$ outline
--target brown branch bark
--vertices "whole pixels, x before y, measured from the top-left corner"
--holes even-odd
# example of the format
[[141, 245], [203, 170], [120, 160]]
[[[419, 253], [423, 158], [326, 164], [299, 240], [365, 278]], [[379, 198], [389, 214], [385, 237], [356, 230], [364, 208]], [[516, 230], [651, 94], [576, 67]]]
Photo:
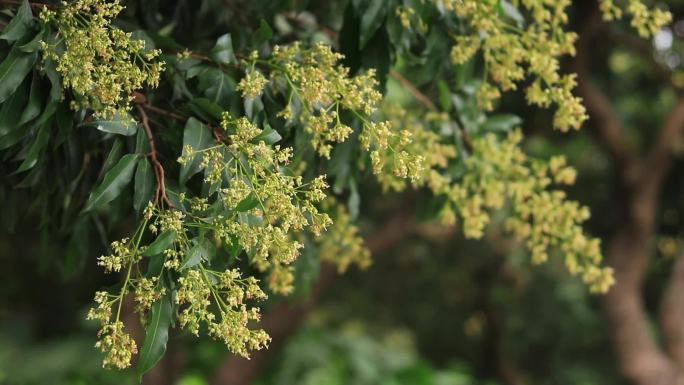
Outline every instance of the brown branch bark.
[[396, 80], [414, 96], [414, 98], [430, 111], [437, 111], [437, 108], [427, 96], [418, 90], [416, 86], [394, 69], [389, 70], [389, 75]]
[[612, 104], [606, 95], [592, 83], [589, 67], [592, 51], [591, 45], [595, 31], [601, 26], [601, 20], [597, 10], [592, 10], [590, 15], [586, 17], [581, 29], [576, 49], [577, 52], [571, 68], [578, 76], [577, 94], [582, 98], [590, 119], [589, 123], [595, 129], [601, 144], [609, 153], [613, 161], [616, 171], [622, 180], [630, 184], [636, 177], [634, 168], [635, 158], [631, 144], [626, 139], [623, 126], [614, 110]]
[[676, 258], [671, 275], [661, 301], [659, 319], [665, 346], [668, 353], [680, 368], [684, 368], [684, 252]]
[[[310, 295], [306, 300], [296, 303], [283, 303], [273, 308], [264, 315], [260, 326], [269, 333], [272, 338], [271, 346], [266, 350], [254, 352], [250, 361], [234, 355], [229, 355], [219, 366], [211, 382], [212, 385], [249, 385], [266, 363], [286, 341], [288, 337], [295, 333], [299, 327], [319, 301], [322, 296], [334, 282], [337, 276], [336, 267], [326, 262], [322, 268], [320, 275], [313, 287]], [[369, 236], [366, 240], [367, 245], [373, 254], [379, 254], [389, 249], [400, 240], [411, 233], [415, 228], [411, 216], [410, 204], [405, 204], [384, 226]]]
[[616, 284], [603, 298], [604, 311], [611, 327], [611, 332], [621, 372], [634, 383], [640, 385], [671, 385], [684, 383], [684, 378], [678, 367], [672, 362], [657, 344], [651, 332], [651, 325], [644, 307], [641, 290], [642, 280], [650, 259], [652, 231], [630, 225], [620, 229], [610, 242], [608, 254], [608, 262], [615, 270]]
[[159, 115], [171, 118], [172, 119], [183, 123], [187, 121], [187, 118], [184, 117], [175, 113], [156, 107], [146, 103], [140, 105], [144, 108], [144, 109]]
[[657, 139], [650, 149], [645, 160], [641, 172], [640, 185], [646, 189], [657, 189], [669, 170], [672, 162], [673, 156], [674, 145], [681, 136], [684, 129], [684, 97], [680, 97], [676, 104], [666, 118], [659, 131]]
[[162, 166], [157, 157], [157, 151], [150, 125], [149, 124], [149, 120], [144, 108], [139, 103], [136, 107], [141, 118], [141, 123], [145, 131], [150, 148], [149, 157], [155, 172], [156, 184], [156, 189], [155, 202], [157, 202], [161, 199], [169, 207], [174, 207], [166, 193], [164, 168]]
[[582, 71], [578, 73], [579, 77], [577, 92], [582, 98], [589, 114], [592, 126], [595, 127], [597, 133], [604, 148], [609, 152], [614, 164], [616, 171], [621, 177], [621, 179], [630, 184], [636, 178], [634, 167], [635, 160], [631, 150], [631, 146], [625, 138], [623, 128], [615, 113], [609, 100], [595, 85], [591, 83], [588, 73]]
[[[185, 123], [188, 118], [182, 116], [171, 111], [166, 110], [146, 103], [144, 95], [136, 92], [135, 94], [136, 98], [136, 106], [138, 109], [142, 108], [142, 109], [153, 113], [162, 116], [166, 117], [179, 122]], [[212, 130], [212, 133], [217, 142], [222, 143], [226, 143], [226, 140], [223, 135], [221, 128], [217, 126], [207, 123], [208, 127]]]

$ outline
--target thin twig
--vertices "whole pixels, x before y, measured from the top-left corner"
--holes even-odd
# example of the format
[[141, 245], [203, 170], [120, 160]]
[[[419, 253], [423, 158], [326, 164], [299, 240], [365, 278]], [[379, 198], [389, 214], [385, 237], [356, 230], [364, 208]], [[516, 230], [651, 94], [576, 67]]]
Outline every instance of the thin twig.
[[157, 189], [155, 197], [155, 202], [158, 202], [160, 198], [171, 207], [175, 207], [174, 206], [167, 196], [165, 187], [164, 170], [157, 157], [157, 151], [152, 132], [149, 124], [149, 120], [144, 108], [140, 105], [136, 105], [141, 118], [141, 122], [146, 134], [150, 147], [150, 152], [148, 155], [153, 165], [154, 170], [157, 183]]
[[[141, 97], [137, 99], [141, 101], [137, 103], [137, 106], [156, 114], [162, 116], [170, 118], [179, 122], [186, 122], [188, 118], [182, 116], [171, 111], [166, 110], [149, 104], [145, 102], [144, 96], [140, 95]], [[220, 127], [207, 123], [208, 127], [212, 130], [213, 135], [218, 142], [225, 142]]]
[[156, 107], [146, 103], [142, 104], [138, 104], [137, 106], [161, 116], [167, 117], [180, 122], [186, 122], [187, 118], [173, 112]]
[[395, 79], [411, 93], [417, 101], [427, 108], [432, 111], [438, 111], [437, 107], [432, 102], [427, 96], [417, 89], [418, 88], [396, 70], [392, 69], [389, 73], [390, 76]]

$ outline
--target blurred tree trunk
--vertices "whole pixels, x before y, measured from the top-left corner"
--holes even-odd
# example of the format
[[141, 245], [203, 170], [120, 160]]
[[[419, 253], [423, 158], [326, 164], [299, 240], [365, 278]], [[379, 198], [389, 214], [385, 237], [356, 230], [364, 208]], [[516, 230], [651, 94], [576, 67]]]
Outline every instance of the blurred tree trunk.
[[[661, 329], [665, 336], [667, 349], [663, 349], [653, 331], [653, 325], [644, 306], [642, 290], [643, 280], [651, 259], [657, 227], [657, 216], [662, 186], [672, 162], [672, 146], [681, 134], [684, 123], [684, 100], [681, 96], [661, 125], [654, 142], [642, 157], [630, 146], [624, 128], [607, 96], [591, 83], [590, 62], [593, 41], [600, 31], [607, 36], [606, 26], [601, 21], [595, 2], [590, 2], [591, 6], [578, 6], [582, 23], [574, 68], [578, 75], [578, 92], [585, 102], [590, 118], [590, 124], [596, 131], [600, 141], [612, 158], [618, 181], [614, 197], [616, 212], [620, 213], [619, 224], [607, 247], [608, 262], [615, 270], [616, 285], [603, 297], [603, 308], [610, 326], [613, 341], [622, 374], [634, 383], [640, 385], [673, 385], [684, 384], [684, 295], [684, 262], [677, 261], [660, 309]], [[653, 60], [652, 49], [647, 42], [636, 39], [620, 39], [619, 43], [640, 55], [657, 71], [662, 72], [662, 65]]]
[[684, 326], [684, 286], [684, 254], [680, 254], [675, 261], [670, 281], [663, 296], [661, 305], [660, 322], [667, 351], [670, 355], [681, 368], [684, 368]]

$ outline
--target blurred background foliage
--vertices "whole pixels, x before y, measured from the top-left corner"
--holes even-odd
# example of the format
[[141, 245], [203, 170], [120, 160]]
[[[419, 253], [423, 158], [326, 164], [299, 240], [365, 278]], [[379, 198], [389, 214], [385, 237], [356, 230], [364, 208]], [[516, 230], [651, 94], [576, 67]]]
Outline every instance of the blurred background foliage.
[[[377, 384], [384, 385], [548, 384], [609, 385], [626, 383], [620, 378], [607, 324], [599, 311], [600, 298], [589, 294], [585, 286], [567, 275], [558, 258], [539, 268], [531, 269], [521, 248], [494, 228], [480, 241], [465, 240], [456, 233], [426, 224], [419, 232], [374, 257], [374, 264], [364, 272], [353, 270], [335, 280], [302, 326], [269, 360], [254, 384], [297, 385]], [[93, 348], [95, 325], [82, 321], [94, 290], [114, 283], [115, 277], [104, 277], [93, 261], [107, 245], [99, 230], [83, 223], [77, 237], [40, 242], [46, 235], [35, 227], [37, 219], [12, 210], [19, 205], [7, 204], [0, 215], [5, 222], [13, 215], [19, 219], [10, 233], [0, 232], [0, 384], [120, 385], [137, 383], [130, 372], [101, 371], [101, 358]], [[609, 96], [636, 149], [649, 143], [661, 119], [676, 101], [676, 89], [658, 85], [658, 76], [649, 63], [652, 58], [672, 72], [672, 82], [684, 87], [684, 1], [668, 0], [664, 5], [673, 12], [674, 22], [648, 42], [646, 57], [626, 48], [633, 37], [627, 25], [613, 25], [611, 32], [593, 41], [591, 77]], [[325, 29], [342, 30], [345, 1], [177, 1], [129, 1], [125, 20], [137, 20], [146, 30], [179, 31], [171, 34], [180, 44], [203, 42], [210, 48], [216, 35], [237, 18], [244, 24], [265, 19], [276, 31], [276, 40], [331, 40]], [[550, 130], [550, 113], [525, 106], [521, 93], [506, 94], [497, 110], [521, 116], [527, 152], [543, 158], [562, 152], [579, 171], [578, 183], [569, 189], [569, 196], [592, 208], [588, 231], [606, 240], [618, 223], [613, 201], [618, 194], [612, 161], [595, 139], [591, 121], [578, 133], [563, 134]], [[657, 257], [650, 267], [645, 288], [646, 310], [654, 314], [682, 234], [684, 209], [684, 159], [678, 157], [661, 195]], [[174, 332], [170, 341], [170, 353], [177, 364], [176, 385], [208, 385], [226, 352], [221, 343]], [[365, 213], [364, 232], [379, 226], [388, 209], [404, 203], [397, 198], [379, 197], [377, 184], [360, 183], [361, 209]], [[417, 87], [431, 79], [430, 62], [403, 68]], [[415, 102], [395, 79], [387, 81], [388, 99], [407, 105]], [[440, 49], [447, 37], [435, 35], [412, 49]], [[169, 14], [175, 25], [160, 25], [146, 6]], [[309, 282], [317, 276], [318, 263], [309, 259], [310, 271], [297, 278]], [[231, 30], [237, 46], [250, 39], [247, 31]], [[74, 256], [58, 266], [48, 262], [57, 254]], [[409, 204], [420, 206], [425, 200], [419, 191]], [[306, 301], [306, 290], [288, 301]], [[302, 11], [296, 22], [292, 21], [292, 8]], [[373, 60], [371, 56], [362, 54], [360, 60]], [[200, 12], [185, 12], [190, 6]]]

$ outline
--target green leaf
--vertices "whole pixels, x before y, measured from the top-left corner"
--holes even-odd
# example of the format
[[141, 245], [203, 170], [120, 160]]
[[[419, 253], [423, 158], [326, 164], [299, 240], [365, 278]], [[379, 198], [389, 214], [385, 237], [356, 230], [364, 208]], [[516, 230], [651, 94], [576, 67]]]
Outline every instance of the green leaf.
[[349, 186], [350, 188], [350, 192], [348, 200], [348, 206], [349, 214], [352, 220], [356, 220], [358, 217], [360, 212], [360, 208], [361, 200], [356, 181], [352, 178], [350, 178], [350, 182]]
[[437, 85], [439, 93], [439, 102], [440, 106], [443, 111], [449, 112], [452, 108], [451, 93], [447, 84], [444, 80], [439, 80]]
[[524, 27], [525, 21], [523, 16], [517, 8], [508, 1], [504, 0], [499, 0], [498, 7], [499, 13], [508, 17], [514, 21], [518, 25], [516, 26], [520, 28]]
[[24, 160], [16, 172], [19, 173], [30, 169], [34, 167], [38, 160], [43, 150], [46, 146], [48, 142], [49, 136], [49, 127], [45, 126], [41, 126], [35, 139], [31, 145]]
[[33, 68], [37, 55], [36, 53], [27, 53], [20, 51], [16, 45], [15, 45], [0, 65], [0, 103], [4, 102], [10, 95], [12, 95], [22, 82], [26, 76]]
[[[56, 145], [63, 143], [67, 138], [71, 137], [71, 135], [74, 123], [74, 118], [73, 113], [67, 105], [66, 103], [60, 103], [57, 108], [55, 114], [55, 118], [59, 132], [58, 137], [57, 135]], [[54, 103], [51, 98], [49, 103]]]
[[147, 159], [143, 158], [138, 160], [135, 176], [134, 187], [133, 206], [136, 212], [140, 213], [147, 203], [152, 200], [155, 180], [153, 174], [152, 167]]
[[363, 49], [371, 38], [382, 24], [385, 18], [387, 10], [386, 1], [382, 0], [366, 0], [363, 5], [360, 5], [357, 9], [357, 14], [361, 15], [359, 42], [359, 48]]
[[135, 149], [136, 153], [140, 154], [141, 155], [147, 155], [151, 150], [147, 136], [145, 130], [138, 130], [138, 132], [136, 136], [136, 142]]
[[121, 158], [123, 150], [123, 141], [117, 138], [113, 143], [108, 155], [103, 164], [101, 174], [105, 173], [111, 169]]
[[[191, 116], [187, 121], [184, 131], [183, 140], [183, 155], [186, 155], [185, 146], [189, 145], [195, 151], [203, 150], [209, 147], [213, 142], [210, 132], [206, 126], [196, 119]], [[196, 155], [188, 162], [181, 166], [179, 180], [180, 184], [184, 184], [188, 179], [201, 170], [200, 166], [201, 160], [201, 156]]]
[[128, 136], [134, 135], [137, 131], [138, 126], [136, 122], [129, 116], [123, 119], [118, 114], [111, 119], [107, 120], [96, 120], [83, 124], [84, 127], [94, 127], [99, 130], [104, 132]]
[[59, 74], [56, 69], [56, 64], [53, 59], [44, 60], [43, 65], [45, 73], [49, 80], [51, 84], [50, 96], [51, 100], [56, 102], [61, 100], [62, 94], [61, 78]]
[[481, 128], [486, 131], [492, 131], [503, 132], [508, 131], [520, 125], [522, 121], [520, 117], [510, 114], [500, 114], [498, 115], [489, 116], [485, 122], [483, 123]]
[[0, 39], [12, 42], [21, 39], [28, 32], [34, 23], [32, 11], [28, 0], [23, 0], [19, 8], [17, 13], [0, 35]]
[[243, 107], [246, 115], [248, 119], [254, 120], [259, 113], [263, 111], [264, 106], [260, 96], [254, 99], [248, 98], [244, 100]]
[[206, 98], [225, 109], [229, 104], [231, 95], [235, 93], [236, 84], [234, 80], [218, 68], [209, 68], [202, 71], [198, 76], [198, 88]]
[[257, 206], [259, 203], [258, 197], [252, 192], [245, 198], [240, 202], [239, 202], [235, 208], [236, 211], [243, 212], [248, 211]]
[[376, 69], [376, 77], [379, 82], [379, 90], [384, 93], [388, 72], [389, 74], [390, 58], [390, 46], [389, 37], [385, 28], [377, 30], [375, 34], [370, 39], [360, 54], [362, 67], [367, 68], [372, 68]]
[[195, 244], [187, 253], [187, 257], [182, 263], [179, 269], [182, 270], [187, 269], [193, 267], [197, 265], [203, 260], [207, 261], [214, 255], [216, 251], [214, 246], [211, 241], [205, 238], [197, 239]]
[[253, 36], [254, 46], [258, 47], [262, 44], [271, 39], [273, 35], [273, 31], [267, 22], [261, 19], [260, 25], [256, 32], [255, 32]]
[[142, 381], [142, 376], [150, 369], [156, 365], [165, 353], [168, 340], [168, 332], [172, 319], [172, 307], [169, 295], [167, 294], [154, 303], [151, 309], [151, 315], [149, 323], [146, 328], [146, 336], [138, 359], [137, 370], [139, 381]]
[[32, 134], [33, 130], [29, 129], [25, 129], [25, 127], [17, 127], [19, 128], [5, 135], [0, 136], [0, 151], [11, 147], [22, 140], [24, 137]]
[[205, 115], [208, 119], [210, 121], [220, 122], [222, 118], [223, 109], [215, 103], [208, 99], [204, 98], [194, 98], [191, 103], [191, 107], [194, 111], [200, 115]]
[[158, 236], [155, 241], [150, 244], [145, 250], [143, 254], [145, 256], [152, 256], [157, 255], [161, 253], [166, 250], [173, 245], [176, 236], [176, 232], [172, 230], [168, 230]]
[[228, 251], [233, 258], [236, 258], [239, 254], [242, 249], [242, 247], [239, 242], [238, 238], [233, 236], [232, 238], [231, 236], [231, 240], [230, 244], [226, 244], [226, 247]]
[[261, 141], [265, 142], [266, 144], [271, 145], [276, 143], [280, 141], [282, 137], [279, 133], [268, 125], [266, 125], [262, 132], [251, 140], [253, 143], [257, 143]]
[[213, 60], [217, 62], [223, 64], [238, 63], [234, 53], [233, 48], [231, 36], [230, 34], [225, 34], [218, 38], [214, 47], [209, 53], [209, 57]]
[[26, 129], [21, 127], [21, 117], [22, 109], [26, 103], [27, 99], [27, 93], [25, 87], [21, 87], [4, 103], [2, 105], [0, 109], [0, 136], [5, 136], [16, 130], [24, 130]]
[[42, 111], [41, 115], [34, 121], [33, 125], [41, 125], [49, 120], [54, 115], [58, 108], [59, 104], [51, 99], [50, 99], [45, 107]]
[[359, 44], [360, 36], [359, 38], [360, 21], [354, 9], [352, 2], [349, 2], [345, 9], [343, 23], [339, 35], [339, 41], [341, 53], [344, 55], [343, 64], [350, 69], [350, 73], [356, 73], [361, 64], [361, 58]]
[[41, 43], [43, 40], [44, 29], [41, 29], [33, 38], [32, 40], [24, 44], [18, 46], [18, 47], [21, 51], [29, 53], [37, 51], [41, 48]]
[[40, 83], [39, 79], [35, 75], [32, 80], [29, 99], [27, 104], [22, 113], [18, 124], [22, 125], [30, 121], [35, 118], [40, 114], [42, 108], [43, 96], [43, 87]]
[[133, 176], [133, 172], [136, 164], [137, 154], [127, 154], [121, 158], [117, 164], [105, 174], [103, 181], [92, 191], [90, 195], [84, 211], [89, 211], [103, 206], [115, 199], [130, 182]]

